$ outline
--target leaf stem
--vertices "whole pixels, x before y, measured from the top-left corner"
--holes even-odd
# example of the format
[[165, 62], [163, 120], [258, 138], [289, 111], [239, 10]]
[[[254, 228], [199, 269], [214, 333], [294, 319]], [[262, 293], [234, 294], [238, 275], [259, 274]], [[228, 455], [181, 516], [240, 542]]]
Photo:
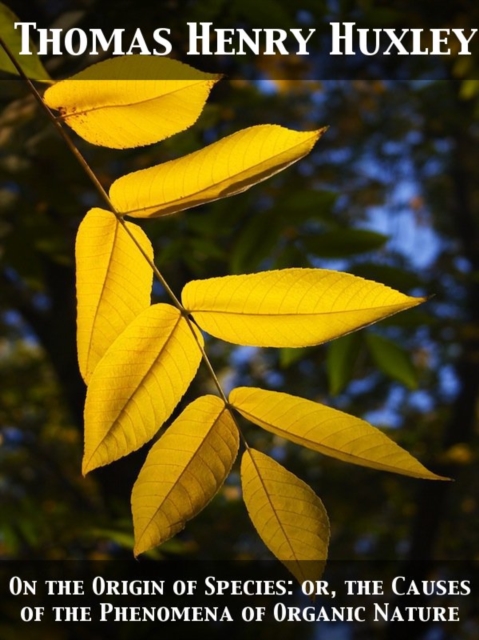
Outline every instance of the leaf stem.
[[186, 314], [184, 316], [194, 336], [202, 355], [203, 361], [206, 366], [215, 385], [221, 398], [224, 402], [226, 407], [230, 414], [232, 419], [236, 426], [246, 450], [250, 449], [242, 430], [237, 421], [235, 412], [233, 407], [228, 400], [214, 369], [202, 343], [198, 340], [196, 332], [193, 327], [194, 321]]
[[185, 310], [184, 316], [186, 320], [191, 331], [195, 337], [197, 343], [202, 354], [203, 360], [211, 376], [221, 398], [228, 407], [229, 404], [223, 389], [220, 383], [212, 365], [201, 341], [197, 337], [196, 332], [193, 327], [193, 320], [187, 315]]
[[122, 216], [115, 211], [113, 205], [110, 204], [111, 209], [117, 219], [139, 250], [152, 269], [157, 279], [163, 287], [173, 303], [180, 311], [182, 314], [186, 311], [183, 306], [172, 290], [154, 262], [146, 253], [129, 228]]
[[0, 35], [0, 44], [3, 48], [22, 79], [27, 85], [30, 91], [42, 109], [46, 114], [82, 168], [109, 209], [115, 216], [148, 263], [158, 280], [164, 288], [175, 306], [183, 313], [184, 309], [153, 261], [148, 256], [127, 226], [123, 216], [114, 207], [106, 191], [94, 172], [84, 157], [78, 149], [62, 125], [62, 121], [55, 116], [45, 102], [35, 86], [25, 73], [9, 49], [2, 37]]
[[47, 115], [73, 154], [79, 162], [86, 173], [105, 202], [111, 207], [111, 204], [108, 195], [96, 176], [89, 166], [84, 158], [66, 132], [63, 128], [60, 122], [45, 103], [42, 97], [31, 80], [27, 76], [18, 62], [1, 36], [0, 37], [0, 44], [4, 50], [20, 76], [27, 86], [37, 102]]
[[122, 215], [116, 210], [111, 201], [108, 194], [92, 169], [73, 141], [65, 130], [61, 119], [57, 118], [47, 105], [31, 80], [27, 76], [18, 62], [9, 49], [2, 37], [0, 35], [0, 45], [4, 50], [20, 76], [27, 86], [41, 108], [46, 114], [92, 183], [96, 190], [111, 212], [117, 219], [149, 265], [152, 269], [157, 279], [163, 287], [173, 303], [180, 311], [187, 322], [190, 329], [193, 334], [202, 354], [202, 358], [217, 389], [219, 394], [229, 411], [237, 427], [245, 447], [249, 448], [242, 431], [236, 421], [233, 409], [228, 400], [204, 347], [200, 342], [193, 327], [193, 320], [189, 317], [188, 313], [174, 293], [152, 259], [148, 256], [127, 225]]

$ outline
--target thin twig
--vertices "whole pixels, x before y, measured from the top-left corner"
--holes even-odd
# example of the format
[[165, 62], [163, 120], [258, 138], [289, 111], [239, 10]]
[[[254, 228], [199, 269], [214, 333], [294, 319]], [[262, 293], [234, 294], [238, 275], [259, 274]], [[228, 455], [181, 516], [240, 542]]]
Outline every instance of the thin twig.
[[193, 334], [202, 354], [202, 358], [218, 391], [239, 431], [242, 440], [247, 450], [249, 448], [244, 436], [235, 418], [232, 405], [228, 402], [227, 398], [203, 346], [198, 337], [192, 321], [189, 317], [187, 311], [176, 296], [155, 264], [150, 258], [128, 227], [124, 218], [115, 208], [109, 196], [88, 163], [62, 125], [62, 120], [56, 117], [45, 102], [35, 86], [25, 73], [9, 49], [2, 37], [0, 35], [0, 43], [20, 76], [27, 86], [37, 102], [53, 124], [69, 149], [73, 154], [103, 200], [139, 250], [152, 269], [157, 279], [162, 285], [175, 306], [179, 309], [182, 315], [186, 320], [190, 329]]
[[52, 112], [39, 93], [34, 85], [25, 73], [11, 52], [1, 36], [0, 37], [0, 43], [10, 60], [36, 100], [42, 109], [47, 115], [64, 141], [79, 163], [82, 168], [109, 209], [115, 216], [139, 250], [152, 269], [155, 275], [166, 291], [173, 303], [181, 312], [185, 310], [154, 263], [149, 257], [128, 227], [124, 218], [115, 208], [103, 186], [98, 179], [86, 160], [63, 127], [61, 121]]

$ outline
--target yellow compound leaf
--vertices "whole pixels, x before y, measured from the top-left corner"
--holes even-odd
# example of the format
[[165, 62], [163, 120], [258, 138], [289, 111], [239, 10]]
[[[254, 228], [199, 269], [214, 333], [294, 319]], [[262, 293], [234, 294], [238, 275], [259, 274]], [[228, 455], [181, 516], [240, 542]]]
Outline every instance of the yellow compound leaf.
[[157, 142], [184, 130], [194, 124], [202, 110], [213, 85], [220, 77], [202, 72], [172, 59], [134, 55], [115, 58], [98, 63], [64, 81], [59, 82], [47, 90], [44, 97], [46, 103], [50, 108], [59, 110], [64, 121], [82, 137], [90, 143], [117, 149], [136, 147]]
[[157, 166], [138, 171], [120, 178], [114, 182], [110, 190], [110, 197], [117, 211], [121, 214], [144, 218], [170, 214], [218, 199], [239, 193], [281, 171], [307, 154], [324, 131], [297, 132], [275, 125], [261, 125], [242, 130], [189, 155]]
[[363, 420], [317, 403], [284, 393], [241, 387], [233, 390], [230, 395], [229, 401], [239, 413], [252, 422], [273, 433], [291, 441], [329, 456], [351, 463], [423, 479], [447, 480], [429, 471], [413, 457], [376, 428]]
[[[113, 342], [132, 320], [150, 305], [153, 273], [151, 268], [142, 256], [127, 232], [112, 213], [95, 207], [89, 211], [79, 227], [76, 244], [77, 288], [77, 339], [79, 366], [83, 379], [88, 384], [95, 367]], [[150, 241], [142, 230], [136, 224], [126, 223], [127, 227], [149, 258], [153, 259], [153, 251]]]
[[349, 333], [398, 312], [419, 305], [425, 299], [409, 297], [384, 285], [345, 273], [327, 270], [294, 268], [247, 275], [221, 277], [190, 282], [185, 286], [182, 296], [183, 304], [201, 328], [216, 337], [235, 344], [266, 347], [300, 347], [316, 345]]
[[241, 474], [244, 500], [250, 517], [259, 535], [270, 550], [289, 570], [300, 582], [307, 580], [316, 580], [321, 576], [327, 556], [329, 540], [329, 522], [324, 505], [309, 486], [268, 456], [250, 448], [242, 455]]
[[196, 516], [212, 499], [224, 482], [236, 457], [239, 444], [239, 434], [232, 417], [222, 400], [214, 396], [202, 396], [189, 405], [167, 430], [151, 450], [134, 486], [132, 494], [132, 509], [135, 533], [135, 556], [161, 544], [184, 528], [186, 522]]
[[176, 308], [166, 304], [156, 304], [141, 313], [113, 343], [94, 371], [88, 388], [85, 406], [85, 450], [83, 462], [83, 474], [97, 467], [105, 465], [137, 449], [151, 439], [171, 413], [186, 391], [195, 375], [201, 358], [202, 335], [195, 329], [195, 337], [187, 322]]

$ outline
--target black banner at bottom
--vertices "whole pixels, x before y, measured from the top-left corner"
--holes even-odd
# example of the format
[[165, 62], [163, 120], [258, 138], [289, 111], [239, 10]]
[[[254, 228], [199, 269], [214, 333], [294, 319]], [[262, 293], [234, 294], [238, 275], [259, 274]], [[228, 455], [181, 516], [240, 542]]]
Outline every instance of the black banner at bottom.
[[0, 562], [0, 637], [6, 640], [22, 637], [55, 640], [92, 640], [110, 637], [122, 640], [152, 638], [165, 633], [174, 633], [174, 640], [199, 637], [236, 639], [246, 637], [250, 640], [275, 638], [325, 640], [394, 640], [398, 639], [447, 640], [479, 637], [479, 563], [452, 562], [416, 563], [407, 566], [390, 562], [329, 562], [320, 580], [306, 580], [300, 585], [279, 562], [217, 561], [114, 561]]

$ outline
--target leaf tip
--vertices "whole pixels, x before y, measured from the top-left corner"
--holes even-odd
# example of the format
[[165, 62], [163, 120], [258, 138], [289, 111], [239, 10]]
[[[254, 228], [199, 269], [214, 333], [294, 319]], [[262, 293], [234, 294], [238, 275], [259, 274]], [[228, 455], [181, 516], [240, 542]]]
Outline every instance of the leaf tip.
[[437, 474], [431, 473], [431, 476], [433, 477], [428, 478], [428, 479], [432, 480], [450, 482], [454, 482], [456, 481], [452, 478], [446, 476], [442, 476]]
[[82, 465], [82, 476], [84, 477], [91, 472], [102, 465], [101, 463], [97, 463], [95, 459], [95, 455], [93, 453], [87, 460], [86, 454], [84, 454]]
[[420, 466], [420, 467], [415, 474], [405, 474], [417, 479], [431, 481], [435, 481], [454, 482], [454, 479], [444, 476], [437, 474], [429, 469], [419, 462], [414, 458], [414, 459]]
[[85, 478], [88, 473], [94, 469], [89, 465], [89, 463], [91, 461], [85, 461], [85, 459], [84, 458], [82, 465], [82, 476]]

